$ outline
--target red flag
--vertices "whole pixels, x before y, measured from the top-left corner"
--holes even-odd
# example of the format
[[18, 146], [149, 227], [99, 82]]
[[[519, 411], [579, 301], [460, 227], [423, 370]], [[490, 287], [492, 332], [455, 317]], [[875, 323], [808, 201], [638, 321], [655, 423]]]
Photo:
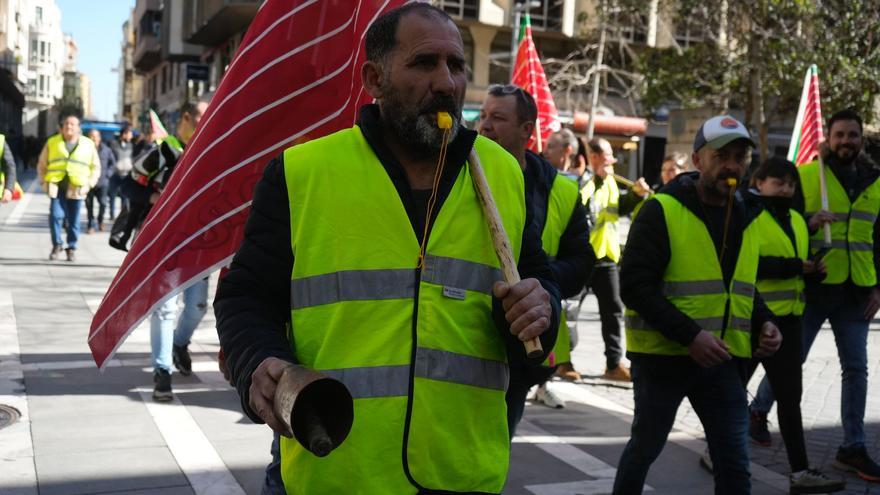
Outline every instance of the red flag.
[[824, 141], [818, 76], [816, 65], [811, 65], [808, 69], [806, 75], [796, 121], [791, 140], [787, 158], [798, 166], [811, 162], [819, 155], [819, 144]]
[[524, 34], [521, 38], [517, 53], [514, 72], [511, 83], [522, 88], [532, 95], [538, 107], [538, 121], [536, 127], [536, 132], [529, 140], [528, 147], [534, 151], [541, 152], [550, 135], [561, 128], [557, 110], [541, 63], [533, 41], [529, 15], [525, 14], [523, 22]]
[[359, 107], [371, 99], [362, 89], [359, 69], [364, 60], [363, 41], [367, 27], [383, 12], [403, 4], [404, 0], [267, 0], [260, 8], [162, 196], [149, 215], [97, 311], [90, 327], [89, 345], [97, 365], [102, 368], [128, 334], [170, 296], [230, 262], [243, 237], [243, 228], [249, 213], [253, 190], [268, 161], [293, 143], [326, 135], [355, 123]]

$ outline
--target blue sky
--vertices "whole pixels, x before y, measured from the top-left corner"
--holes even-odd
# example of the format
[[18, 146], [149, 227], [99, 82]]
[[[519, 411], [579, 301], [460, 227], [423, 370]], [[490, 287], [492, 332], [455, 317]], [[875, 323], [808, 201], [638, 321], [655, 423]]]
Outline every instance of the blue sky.
[[119, 74], [110, 71], [118, 66], [121, 53], [122, 25], [128, 18], [130, 9], [134, 7], [135, 0], [91, 0], [87, 2], [80, 0], [55, 0], [61, 11], [63, 32], [73, 35], [78, 47], [78, 70], [88, 75], [91, 81], [92, 110], [95, 116], [103, 120], [113, 120], [117, 109], [117, 101]]

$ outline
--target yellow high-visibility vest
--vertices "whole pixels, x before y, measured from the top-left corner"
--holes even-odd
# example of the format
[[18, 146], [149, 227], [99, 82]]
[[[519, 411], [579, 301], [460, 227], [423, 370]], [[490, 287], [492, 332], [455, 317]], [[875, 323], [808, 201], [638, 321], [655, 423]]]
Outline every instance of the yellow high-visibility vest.
[[87, 138], [80, 135], [76, 146], [72, 152], [68, 152], [65, 141], [60, 134], [56, 134], [47, 139], [47, 171], [44, 178], [47, 183], [60, 183], [66, 176], [73, 187], [89, 186], [89, 180], [95, 168], [100, 167], [94, 142]]
[[[822, 284], [840, 284], [851, 278], [855, 285], [863, 287], [874, 287], [877, 283], [877, 275], [874, 264], [874, 247], [873, 234], [874, 224], [880, 211], [880, 180], [876, 180], [869, 186], [852, 202], [830, 167], [825, 166], [826, 185], [830, 212], [835, 215], [837, 221], [830, 224], [832, 241], [831, 248], [823, 258], [828, 272]], [[804, 195], [806, 216], [810, 216], [821, 210], [821, 200], [819, 184], [819, 163], [815, 161], [798, 168]], [[810, 237], [811, 252], [817, 252], [824, 244], [824, 229], [820, 229]]]
[[[712, 333], [725, 341], [732, 355], [745, 358], [751, 357], [751, 320], [759, 255], [759, 231], [754, 221], [745, 229], [734, 273], [730, 284], [726, 286], [714, 243], [705, 224], [675, 197], [660, 192], [651, 199], [659, 202], [663, 210], [669, 238], [671, 257], [664, 274], [664, 293], [668, 300], [703, 329]], [[625, 314], [627, 347], [631, 352], [660, 355], [688, 355], [688, 348], [663, 336], [661, 332], [653, 328], [635, 311], [628, 309]]]
[[[775, 218], [768, 211], [764, 210], [755, 221], [759, 234], [760, 239], [759, 252], [761, 256], [807, 259], [809, 239], [807, 226], [803, 218], [796, 210], [789, 209], [790, 221], [795, 237], [794, 244]], [[801, 275], [785, 279], [757, 279], [757, 286], [762, 297], [771, 311], [777, 316], [794, 315], [802, 315], [804, 308], [804, 277]]]
[[596, 224], [590, 232], [590, 242], [595, 252], [596, 258], [600, 260], [606, 257], [617, 263], [621, 254], [618, 229], [619, 211], [619, 199], [620, 195], [618, 187], [613, 177], [606, 177], [601, 186], [597, 190], [595, 179], [589, 181], [581, 190], [582, 201], [596, 211]]
[[[505, 345], [492, 319], [492, 284], [503, 279], [488, 228], [467, 166], [462, 168], [430, 231], [422, 269], [418, 270], [420, 237], [415, 235], [396, 188], [357, 126], [286, 150], [283, 155], [290, 208], [291, 241], [294, 263], [291, 279], [291, 319], [290, 342], [299, 363], [342, 380], [354, 396], [354, 426], [344, 443], [325, 458], [317, 458], [294, 440], [282, 438], [282, 474], [288, 494], [414, 494], [426, 491], [501, 493], [508, 472], [509, 446], [505, 399], [508, 377]], [[517, 260], [526, 217], [523, 176], [517, 162], [498, 145], [481, 136], [474, 142]]]

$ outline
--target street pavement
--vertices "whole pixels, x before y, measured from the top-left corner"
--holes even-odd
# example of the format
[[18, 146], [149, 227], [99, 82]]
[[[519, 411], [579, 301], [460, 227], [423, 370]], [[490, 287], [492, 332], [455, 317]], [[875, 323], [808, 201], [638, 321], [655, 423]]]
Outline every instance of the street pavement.
[[[192, 339], [194, 374], [188, 378], [174, 373], [175, 400], [165, 404], [153, 403], [148, 320], [135, 329], [103, 372], [97, 371], [86, 343], [90, 320], [125, 254], [107, 246], [107, 232], [81, 236], [77, 262], [49, 262], [48, 199], [38, 192], [0, 209], [0, 421], [6, 404], [20, 413], [19, 420], [0, 430], [0, 494], [259, 494], [269, 457], [270, 431], [264, 426], [252, 424], [240, 411], [239, 398], [218, 372], [216, 357], [219, 350], [212, 313], [207, 315]], [[568, 401], [564, 410], [529, 404], [513, 444], [510, 474], [504, 494], [561, 495], [610, 493], [616, 464], [628, 437], [632, 414], [632, 389], [599, 380], [604, 361], [595, 300], [589, 296], [581, 314], [581, 342], [573, 354], [574, 365], [587, 376], [582, 384], [554, 382], [553, 388]], [[839, 373], [831, 332], [822, 331], [805, 370], [804, 416], [811, 462], [836, 475], [829, 466], [839, 439]], [[697, 465], [705, 445], [697, 417], [685, 402], [666, 448], [649, 473], [646, 491], [659, 494], [712, 493], [712, 477]], [[787, 493], [787, 465], [779, 434], [775, 431], [773, 448], [752, 447], [753, 494]], [[866, 421], [870, 451], [880, 456], [880, 393], [870, 388]], [[872, 377], [880, 367], [880, 337], [872, 326], [870, 349]], [[849, 475], [850, 493], [880, 493], [880, 486], [870, 486]], [[211, 279], [211, 295], [217, 280]]]

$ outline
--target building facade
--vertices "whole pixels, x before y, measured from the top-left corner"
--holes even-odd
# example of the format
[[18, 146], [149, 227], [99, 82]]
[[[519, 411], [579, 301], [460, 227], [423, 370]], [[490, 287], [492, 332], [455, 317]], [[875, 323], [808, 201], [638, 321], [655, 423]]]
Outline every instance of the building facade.
[[128, 122], [135, 126], [139, 125], [146, 112], [144, 104], [143, 83], [143, 76], [134, 69], [133, 58], [135, 42], [134, 27], [134, 10], [132, 10], [127, 21], [122, 25], [123, 39], [121, 46], [121, 53], [118, 71], [119, 77], [118, 106], [117, 120]]
[[[133, 13], [132, 24], [134, 43], [132, 58], [132, 66], [143, 78], [141, 96], [143, 111], [154, 109], [168, 129], [173, 129], [179, 116], [179, 106], [193, 95], [186, 78], [187, 64], [198, 63], [203, 48], [187, 42], [183, 34], [185, 0], [138, 0]], [[146, 122], [142, 114], [137, 122], [144, 126]]]
[[61, 12], [53, 0], [30, 0], [21, 3], [23, 8], [19, 12], [22, 20], [28, 27], [28, 43], [27, 58], [28, 62], [27, 79], [23, 117], [23, 131], [25, 135], [43, 139], [57, 130], [57, 119], [56, 102], [61, 99], [63, 88], [63, 71], [65, 55], [64, 39], [61, 28]]

